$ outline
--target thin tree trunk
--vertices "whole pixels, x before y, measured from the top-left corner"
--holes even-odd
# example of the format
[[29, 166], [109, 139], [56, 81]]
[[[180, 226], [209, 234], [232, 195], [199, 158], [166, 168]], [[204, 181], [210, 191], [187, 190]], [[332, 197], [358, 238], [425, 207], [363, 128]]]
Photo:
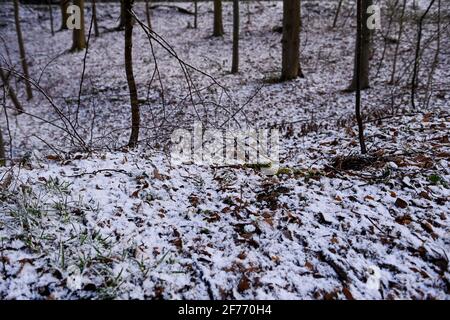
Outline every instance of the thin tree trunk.
[[333, 22], [332, 28], [335, 28], [337, 23], [338, 18], [340, 13], [343, 1], [344, 0], [339, 0], [338, 6], [337, 8]]
[[139, 137], [140, 121], [140, 114], [136, 86], [133, 72], [132, 51], [132, 42], [133, 24], [133, 20], [131, 12], [133, 5], [133, 0], [123, 0], [124, 7], [125, 47], [125, 68], [128, 86], [130, 95], [131, 111], [131, 132], [128, 146], [132, 148], [136, 147], [138, 142]]
[[194, 28], [197, 29], [198, 25], [198, 1], [196, 0], [194, 0]]
[[406, 8], [407, 0], [404, 0], [401, 14], [400, 19], [399, 33], [398, 36], [395, 50], [394, 55], [393, 67], [391, 77], [390, 83], [393, 84], [395, 83], [395, 78], [397, 62], [398, 53], [400, 46], [402, 35], [403, 34], [404, 18]]
[[6, 164], [6, 155], [5, 150], [3, 137], [1, 127], [0, 129], [0, 166], [5, 166]]
[[247, 1], [246, 10], [247, 8], [247, 19], [246, 24], [249, 25], [251, 24], [251, 16], [250, 5], [250, 1]]
[[69, 17], [69, 16], [67, 12], [68, 5], [69, 7], [70, 0], [62, 0], [60, 1], [61, 15], [61, 26], [60, 30], [68, 29], [67, 24], [67, 20]]
[[119, 24], [116, 28], [116, 30], [123, 30], [125, 25], [125, 16], [124, 11], [125, 9], [124, 4], [124, 0], [120, 0], [120, 17]]
[[366, 154], [367, 150], [365, 145], [364, 132], [364, 128], [360, 110], [361, 108], [361, 69], [362, 47], [362, 39], [363, 35], [362, 26], [362, 18], [363, 14], [362, 9], [362, 0], [357, 0], [357, 28], [356, 51], [356, 88], [356, 97], [355, 108], [356, 118], [358, 126], [359, 140], [361, 151], [362, 154]]
[[94, 30], [94, 34], [97, 38], [99, 35], [99, 31], [97, 19], [96, 8], [96, 0], [92, 0], [92, 15]]
[[437, 36], [437, 40], [436, 49], [430, 72], [428, 78], [425, 94], [425, 108], [428, 108], [430, 103], [431, 98], [433, 93], [432, 91], [433, 77], [436, 69], [439, 62], [439, 58], [441, 46], [441, 0], [438, 0], [437, 24], [437, 28], [436, 32]]
[[213, 32], [213, 36], [218, 37], [223, 36], [224, 32], [223, 26], [222, 11], [222, 1], [220, 0], [214, 0], [214, 21]]
[[420, 67], [420, 49], [422, 36], [423, 26], [423, 22], [428, 13], [433, 5], [435, 1], [436, 0], [431, 0], [428, 7], [424, 13], [420, 18], [418, 24], [418, 31], [416, 48], [414, 64], [412, 79], [411, 84], [411, 102], [413, 109], [416, 109], [415, 98], [416, 91], [418, 78], [418, 75]]
[[54, 35], [54, 29], [53, 16], [52, 5], [51, 0], [47, 0], [48, 4], [49, 12], [50, 21], [51, 33], [53, 37]]
[[[369, 75], [370, 55], [371, 31], [367, 25], [367, 21], [370, 16], [367, 12], [367, 9], [373, 4], [373, 0], [362, 0], [361, 7], [362, 5], [362, 16], [361, 20], [362, 26], [361, 50], [360, 69], [360, 86], [361, 90], [369, 88]], [[350, 86], [349, 91], [354, 91], [356, 88], [356, 57], [355, 59], [354, 72], [352, 82]]]
[[25, 82], [27, 97], [28, 100], [32, 99], [32, 91], [30, 83], [26, 80], [30, 79], [28, 69], [28, 65], [26, 60], [26, 56], [24, 44], [20, 25], [19, 8], [19, 2], [18, 0], [14, 0], [14, 13], [15, 23], [18, 40], [19, 49], [21, 62], [24, 76], [26, 78]]
[[282, 49], [282, 72], [281, 79], [282, 81], [294, 79], [301, 75], [301, 71], [299, 57], [299, 49], [300, 41], [299, 37], [300, 33], [300, 0], [283, 0], [283, 26]]
[[79, 51], [85, 49], [86, 45], [85, 33], [84, 12], [84, 0], [74, 0], [74, 5], [78, 6], [80, 9], [80, 29], [73, 29], [73, 42], [72, 46], [71, 51]]
[[239, 17], [239, 0], [233, 0], [233, 47], [232, 66], [231, 73], [236, 74], [239, 70]]
[[3, 69], [0, 68], [0, 77], [2, 80], [4, 86], [14, 106], [19, 114], [23, 112], [24, 110], [17, 97], [14, 91], [9, 85], [8, 78], [5, 73]]
[[147, 25], [150, 30], [152, 29], [151, 23], [150, 8], [150, 3], [149, 5], [150, 0], [146, 0], [145, 3], [146, 17], [147, 21]]
[[379, 64], [378, 65], [377, 71], [375, 75], [375, 79], [377, 79], [384, 63], [384, 60], [386, 55], [388, 40], [391, 31], [391, 27], [394, 19], [395, 12], [396, 12], [399, 1], [400, 0], [395, 0], [394, 4], [393, 5], [390, 9], [389, 20], [386, 34], [382, 36], [384, 37], [383, 49]]

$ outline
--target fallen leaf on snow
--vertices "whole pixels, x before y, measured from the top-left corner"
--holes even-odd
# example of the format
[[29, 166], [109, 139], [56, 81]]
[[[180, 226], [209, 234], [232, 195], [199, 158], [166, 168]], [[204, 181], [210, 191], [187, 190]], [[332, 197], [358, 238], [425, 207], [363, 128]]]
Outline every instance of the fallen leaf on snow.
[[403, 209], [407, 208], [408, 204], [406, 201], [400, 198], [397, 198], [395, 202], [396, 207], [398, 207], [402, 209]]

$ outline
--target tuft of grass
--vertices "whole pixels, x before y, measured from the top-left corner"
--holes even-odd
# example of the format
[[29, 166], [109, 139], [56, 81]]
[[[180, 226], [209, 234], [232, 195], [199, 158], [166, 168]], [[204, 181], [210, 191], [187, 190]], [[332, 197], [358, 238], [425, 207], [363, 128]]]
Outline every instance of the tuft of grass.
[[256, 170], [260, 170], [264, 168], [270, 168], [272, 165], [273, 164], [269, 162], [267, 163], [260, 163], [248, 164], [244, 164], [244, 167]]
[[72, 184], [72, 182], [62, 181], [57, 177], [54, 177], [50, 176], [49, 178], [45, 180], [44, 185], [45, 187], [48, 191], [57, 193], [62, 194], [69, 194], [70, 192], [70, 187]]
[[30, 184], [18, 183], [16, 188], [8, 193], [8, 202], [1, 203], [5, 213], [0, 216], [0, 225], [5, 224], [14, 231], [14, 238], [22, 241], [27, 248], [48, 258], [48, 267], [61, 273], [71, 266], [76, 266], [87, 275], [96, 277], [96, 292], [80, 291], [75, 293], [78, 297], [100, 298], [98, 297], [114, 298], [123, 282], [122, 275], [116, 276], [112, 270], [115, 259], [113, 253], [114, 237], [102, 234], [96, 226], [89, 226], [84, 219], [86, 212], [99, 212], [98, 205], [84, 203], [82, 197], [71, 195], [71, 183], [63, 181], [57, 178], [39, 179], [39, 182]]
[[277, 176], [280, 175], [289, 175], [293, 173], [293, 170], [289, 168], [285, 167], [281, 168], [279, 168], [276, 174]]
[[322, 171], [313, 169], [309, 169], [308, 171], [304, 173], [304, 178], [306, 183], [310, 181], [311, 180], [319, 181], [324, 174]]
[[432, 184], [437, 185], [441, 185], [445, 187], [449, 186], [447, 184], [447, 183], [443, 177], [437, 174], [432, 174], [428, 176], [428, 179]]

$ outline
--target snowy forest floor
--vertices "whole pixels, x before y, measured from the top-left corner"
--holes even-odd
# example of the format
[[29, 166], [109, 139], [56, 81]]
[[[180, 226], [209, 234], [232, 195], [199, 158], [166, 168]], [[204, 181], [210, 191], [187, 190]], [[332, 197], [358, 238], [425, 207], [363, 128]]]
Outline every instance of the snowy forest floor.
[[[352, 76], [355, 19], [344, 10], [336, 29], [331, 28], [335, 6], [330, 2], [303, 1], [302, 68], [305, 77], [287, 83], [277, 83], [281, 61], [281, 36], [276, 27], [281, 26], [282, 8], [281, 2], [251, 2], [248, 15], [246, 4], [241, 5], [241, 71], [231, 76], [231, 3], [224, 3], [225, 37], [212, 39], [212, 4], [199, 4], [199, 29], [192, 29], [193, 17], [163, 6], [152, 10], [152, 28], [172, 45], [182, 60], [213, 76], [217, 82], [190, 68], [193, 81], [204, 93], [193, 109], [180, 63], [154, 42], [154, 56], [144, 33], [136, 23], [133, 42], [135, 75], [141, 103], [143, 129], [140, 149], [131, 151], [124, 149], [129, 133], [129, 100], [123, 61], [123, 32], [113, 31], [118, 22], [119, 5], [97, 4], [101, 37], [91, 36], [78, 109], [78, 96], [85, 52], [69, 53], [71, 31], [62, 31], [50, 36], [47, 6], [23, 6], [21, 15], [26, 47], [31, 66], [30, 74], [72, 123], [78, 117], [77, 131], [93, 151], [82, 152], [66, 133], [54, 126], [64, 124], [37, 89], [33, 100], [26, 102], [22, 82], [14, 83], [27, 114], [15, 115], [10, 109], [0, 122], [14, 166], [0, 169], [0, 299], [75, 299], [79, 298], [156, 299], [450, 299], [449, 133], [450, 76], [449, 29], [442, 31], [442, 54], [432, 82], [434, 95], [426, 107], [420, 88], [425, 87], [434, 49], [432, 43], [424, 51], [419, 93], [420, 110], [410, 109], [408, 77], [414, 55], [414, 31], [406, 35], [401, 47], [398, 87], [388, 85], [395, 44], [389, 44], [377, 75], [383, 49], [380, 34], [375, 35], [370, 87], [362, 96], [370, 158], [361, 161], [353, 114], [355, 94], [344, 92]], [[273, 176], [264, 175], [257, 167], [241, 166], [171, 165], [167, 148], [167, 135], [176, 127], [188, 128], [197, 117], [212, 127], [224, 122], [229, 114], [236, 114], [229, 126], [274, 127], [281, 129], [281, 169]], [[10, 65], [19, 65], [11, 4], [1, 4], [2, 55]], [[157, 60], [161, 80], [149, 83]], [[432, 22], [424, 31], [424, 43], [434, 35]], [[134, 10], [145, 22], [142, 2]], [[89, 31], [90, 7], [87, 3], [86, 24]], [[59, 26], [59, 11], [55, 5], [55, 26]], [[192, 4], [181, 3], [176, 5], [192, 10]]]

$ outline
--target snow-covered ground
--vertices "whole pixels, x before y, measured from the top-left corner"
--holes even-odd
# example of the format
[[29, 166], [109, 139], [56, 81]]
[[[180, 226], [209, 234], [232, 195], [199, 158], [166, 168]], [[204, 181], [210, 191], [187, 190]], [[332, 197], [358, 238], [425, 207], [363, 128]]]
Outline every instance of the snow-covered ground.
[[[90, 153], [79, 151], [64, 132], [53, 125], [65, 125], [36, 89], [32, 100], [26, 103], [21, 82], [14, 85], [28, 114], [16, 116], [11, 112], [0, 120], [6, 141], [12, 141], [11, 152], [16, 164], [0, 171], [0, 299], [146, 298], [233, 299], [448, 299], [450, 295], [449, 257], [450, 253], [450, 174], [449, 113], [450, 63], [448, 29], [442, 35], [440, 62], [433, 81], [434, 95], [428, 107], [410, 111], [406, 68], [414, 57], [414, 32], [406, 33], [399, 64], [400, 86], [389, 86], [394, 44], [387, 46], [385, 61], [376, 75], [383, 47], [379, 31], [375, 38], [371, 88], [363, 93], [367, 143], [372, 157], [365, 162], [347, 157], [358, 153], [357, 131], [353, 120], [354, 94], [343, 92], [352, 76], [354, 41], [354, 20], [345, 9], [335, 30], [331, 29], [335, 5], [331, 2], [303, 1], [302, 68], [305, 78], [277, 84], [281, 61], [281, 35], [273, 28], [281, 25], [282, 3], [269, 1], [255, 2], [241, 5], [241, 71], [231, 76], [231, 4], [224, 3], [225, 37], [212, 39], [212, 4], [199, 4], [199, 29], [192, 29], [193, 17], [162, 6], [152, 11], [152, 28], [171, 44], [181, 59], [215, 78], [190, 70], [195, 85], [203, 89], [194, 109], [180, 64], [154, 41], [154, 57], [145, 34], [135, 24], [134, 45], [134, 68], [144, 122], [140, 149], [132, 151], [123, 149], [129, 135], [129, 105], [123, 61], [123, 33], [110, 30], [118, 24], [118, 5], [98, 4], [101, 37], [91, 36], [80, 103], [78, 132], [93, 149]], [[281, 131], [281, 169], [273, 176], [264, 175], [256, 166], [230, 166], [172, 165], [168, 156], [167, 134], [198, 119], [214, 127], [228, 119], [230, 112], [237, 115], [228, 126], [278, 127]], [[22, 7], [22, 26], [33, 77], [73, 123], [75, 119], [84, 52], [67, 53], [72, 38], [69, 30], [50, 35], [47, 7]], [[0, 31], [8, 47], [9, 63], [19, 67], [11, 4], [0, 4], [5, 24]], [[421, 75], [425, 83], [434, 51], [434, 44], [425, 49]], [[154, 80], [148, 89], [156, 59], [162, 82]], [[139, 2], [134, 11], [145, 20], [143, 5]], [[433, 33], [434, 24], [426, 28], [424, 40]], [[54, 8], [56, 27], [60, 24], [58, 10]], [[176, 5], [192, 10], [193, 6], [185, 3]], [[85, 17], [89, 28], [90, 12]], [[42, 123], [42, 117], [54, 124]], [[7, 55], [2, 43], [2, 56]]]

